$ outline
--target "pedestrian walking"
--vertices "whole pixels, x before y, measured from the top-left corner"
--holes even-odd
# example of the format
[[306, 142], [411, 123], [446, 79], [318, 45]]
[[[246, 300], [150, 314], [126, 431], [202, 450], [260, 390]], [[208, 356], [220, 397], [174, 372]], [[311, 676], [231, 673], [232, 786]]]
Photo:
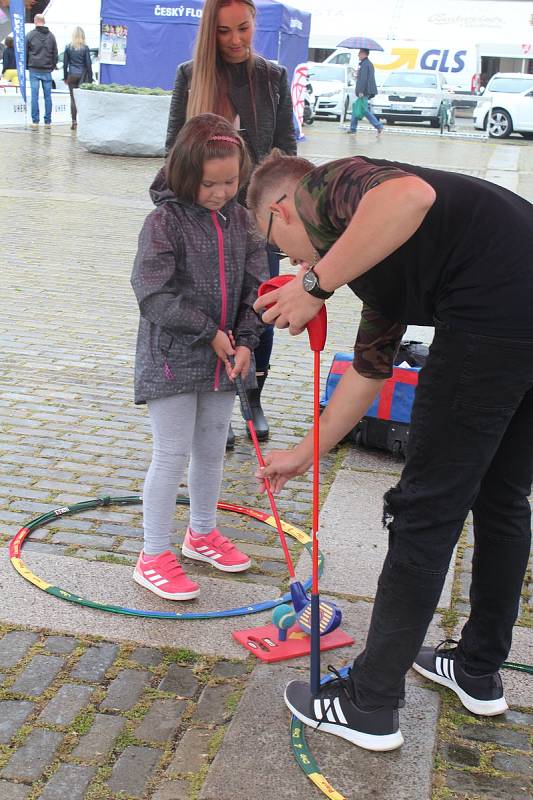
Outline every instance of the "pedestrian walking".
[[[220, 114], [231, 122], [245, 140], [253, 165], [258, 164], [275, 146], [290, 155], [296, 155], [296, 144], [290, 88], [285, 68], [272, 63], [253, 52], [252, 43], [255, 29], [256, 9], [252, 0], [205, 0], [193, 60], [182, 64], [178, 68], [171, 103], [166, 142], [167, 151], [171, 148], [185, 120], [199, 113], [210, 112]], [[248, 393], [258, 440], [263, 441], [269, 438], [269, 425], [262, 408], [261, 394], [268, 375], [273, 344], [273, 326], [266, 326], [255, 354], [258, 386]], [[271, 276], [279, 274], [280, 255], [274, 248], [270, 248], [268, 255]], [[231, 426], [228, 438], [228, 449], [233, 449], [235, 437]], [[244, 190], [240, 199], [244, 202]]]
[[45, 17], [41, 14], [37, 14], [34, 19], [35, 27], [26, 37], [26, 62], [29, 73], [31, 92], [31, 105], [32, 127], [36, 128], [39, 124], [40, 117], [39, 104], [39, 89], [42, 84], [45, 107], [44, 123], [46, 128], [51, 125], [52, 109], [52, 71], [57, 67], [58, 55], [57, 44], [54, 36], [45, 24]]
[[7, 36], [5, 40], [5, 47], [2, 56], [2, 77], [7, 81], [11, 83], [15, 86], [19, 86], [19, 82], [16, 63], [16, 57], [14, 47], [14, 40], [12, 36]]
[[[377, 93], [377, 88], [375, 78], [375, 71], [374, 66], [369, 58], [369, 50], [361, 48], [358, 53], [359, 62], [359, 67], [357, 75], [355, 91], [356, 97], [361, 99], [365, 104], [366, 109], [363, 114], [376, 130], [378, 134], [382, 133], [383, 125], [370, 110], [368, 103]], [[354, 112], [353, 106], [349, 133], [356, 133], [359, 119]]]
[[65, 48], [63, 65], [64, 75], [64, 80], [69, 89], [71, 101], [71, 118], [72, 120], [71, 129], [77, 129], [77, 110], [74, 93], [74, 89], [78, 88], [81, 83], [92, 83], [93, 79], [91, 56], [89, 48], [86, 43], [84, 30], [78, 26], [73, 30], [71, 43]]
[[[256, 170], [248, 192], [248, 202], [261, 229], [294, 260], [307, 263], [293, 281], [255, 302], [265, 321], [299, 334], [336, 289], [346, 284], [363, 302], [353, 365], [342, 378], [319, 422], [322, 454], [339, 442], [363, 416], [391, 374], [395, 355], [407, 324], [435, 325], [435, 337], [420, 377], [411, 419], [407, 459], [399, 482], [384, 497], [384, 520], [389, 532], [389, 549], [379, 580], [366, 646], [347, 674], [324, 686], [319, 698], [312, 698], [308, 684], [298, 681], [287, 685], [285, 703], [303, 723], [337, 735], [370, 750], [388, 750], [402, 745], [397, 708], [403, 704], [405, 674], [410, 667], [455, 692], [466, 709], [478, 715], [495, 716], [508, 708], [499, 671], [509, 651], [531, 544], [531, 510], [529, 502], [533, 471], [533, 207], [529, 202], [500, 186], [467, 175], [364, 157], [343, 159], [315, 167], [307, 160], [273, 154]], [[470, 595], [471, 611], [458, 640], [435, 648], [422, 646], [442, 590], [454, 548], [469, 512], [473, 511], [474, 549]], [[312, 462], [312, 437], [309, 433], [293, 450], [267, 453], [260, 480], [267, 476], [276, 492], [293, 476], [304, 473]]]
[[153, 188], [151, 194], [157, 208], [147, 217], [141, 232], [131, 281], [141, 310], [135, 366], [135, 403], [147, 403], [153, 435], [153, 454], [143, 490], [144, 546], [134, 571], [134, 581], [164, 598], [183, 601], [198, 596], [199, 586], [188, 578], [169, 545], [175, 532], [175, 507], [178, 488], [190, 457], [188, 476], [190, 519], [181, 554], [229, 573], [248, 569], [252, 561], [216, 528], [216, 509], [220, 490], [227, 433], [235, 397], [234, 378], [240, 374], [249, 389], [256, 383], [253, 354], [263, 326], [252, 308], [260, 282], [269, 276], [264, 241], [257, 233], [248, 211], [235, 200], [240, 187], [249, 178], [249, 159], [244, 142], [231, 123], [213, 114], [202, 114], [189, 120], [182, 128], [166, 162], [166, 189], [160, 192]]

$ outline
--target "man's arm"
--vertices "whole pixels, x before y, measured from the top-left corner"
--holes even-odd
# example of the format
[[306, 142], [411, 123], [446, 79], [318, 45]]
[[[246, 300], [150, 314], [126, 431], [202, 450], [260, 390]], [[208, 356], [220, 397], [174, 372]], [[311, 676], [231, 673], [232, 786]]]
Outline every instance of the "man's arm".
[[322, 288], [327, 291], [332, 291], [360, 276], [394, 252], [418, 230], [436, 198], [435, 190], [423, 180], [415, 176], [406, 176], [386, 181], [365, 193], [345, 231], [315, 268]]
[[[360, 420], [376, 398], [385, 381], [366, 378], [351, 368], [345, 372], [335, 390], [328, 405], [320, 418], [320, 455], [325, 454], [340, 441], [355, 425]], [[273, 492], [279, 492], [289, 479], [305, 473], [313, 463], [313, 432], [311, 429], [299, 444], [291, 451], [271, 451], [265, 455], [265, 468], [257, 471], [256, 475], [260, 481], [266, 477], [270, 480]]]

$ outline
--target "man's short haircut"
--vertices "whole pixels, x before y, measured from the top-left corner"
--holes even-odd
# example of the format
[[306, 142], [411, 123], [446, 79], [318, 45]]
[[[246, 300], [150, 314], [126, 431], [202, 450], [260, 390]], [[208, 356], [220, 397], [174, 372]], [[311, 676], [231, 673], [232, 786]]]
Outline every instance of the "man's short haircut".
[[254, 171], [247, 191], [246, 204], [256, 217], [266, 198], [270, 199], [273, 195], [281, 193], [285, 186], [299, 182], [301, 178], [313, 169], [314, 165], [306, 159], [299, 157], [286, 155], [275, 147], [271, 152], [259, 165]]
[[44, 25], [45, 23], [45, 16], [42, 14], [36, 14], [34, 18], [34, 24], [39, 25]]

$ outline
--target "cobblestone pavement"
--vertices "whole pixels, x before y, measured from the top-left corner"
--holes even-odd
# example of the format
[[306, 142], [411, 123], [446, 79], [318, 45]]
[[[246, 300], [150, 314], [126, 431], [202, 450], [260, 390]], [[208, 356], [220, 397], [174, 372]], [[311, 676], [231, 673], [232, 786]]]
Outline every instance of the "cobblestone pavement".
[[[7, 560], [7, 542], [22, 525], [49, 510], [104, 495], [138, 495], [150, 456], [150, 439], [146, 411], [132, 406], [132, 372], [137, 310], [128, 281], [140, 225], [150, 207], [146, 189], [160, 162], [155, 160], [115, 158], [86, 154], [66, 127], [46, 131], [0, 130], [0, 208], [3, 232], [0, 398], [0, 555]], [[37, 599], [34, 616], [25, 611], [23, 625], [0, 609], [0, 800], [177, 800], [201, 797], [204, 781], [256, 664], [207, 652], [198, 622], [198, 647], [146, 646], [115, 636], [102, 613], [99, 635], [82, 627], [74, 633], [62, 624], [61, 611], [39, 615]], [[488, 722], [469, 716], [455, 698], [440, 690], [441, 706], [433, 776], [432, 800], [530, 797], [533, 692], [503, 717]], [[355, 152], [469, 172], [504, 184], [533, 200], [533, 146], [518, 141], [511, 144], [385, 136], [380, 141], [364, 130], [355, 139], [344, 135], [334, 126], [318, 122], [299, 149], [317, 162]], [[140, 508], [133, 506], [102, 508], [60, 518], [33, 533], [23, 552], [29, 566], [46, 564], [45, 579], [75, 593], [83, 574], [97, 568], [105, 582], [105, 565], [133, 565], [141, 542]], [[279, 332], [265, 398], [273, 433], [271, 446], [284, 447], [297, 441], [310, 424], [312, 364], [306, 340]], [[254, 559], [251, 572], [244, 577], [217, 575], [215, 582], [230, 593], [244, 581], [262, 593], [287, 588], [286, 570], [273, 529], [224, 511], [220, 522]], [[256, 495], [253, 454], [238, 412], [234, 412], [237, 446], [227, 457], [222, 498], [268, 510], [264, 499]], [[467, 526], [456, 558], [451, 607], [441, 610], [441, 626], [451, 634], [468, 609], [468, 570], [473, 541]], [[336, 292], [322, 374], [335, 351], [350, 349], [357, 323], [357, 309], [348, 290]], [[308, 475], [284, 488], [279, 501], [282, 518], [307, 530], [312, 489]], [[353, 468], [363, 473], [398, 473], [399, 466], [386, 457], [351, 454]], [[516, 634], [528, 643], [531, 664], [532, 586], [528, 572]], [[345, 445], [322, 460], [324, 499], [347, 450]], [[302, 797], [321, 796], [301, 776]], [[187, 569], [204, 580], [211, 574], [199, 564]], [[179, 544], [187, 509], [179, 507]], [[369, 607], [371, 598], [347, 597]]]

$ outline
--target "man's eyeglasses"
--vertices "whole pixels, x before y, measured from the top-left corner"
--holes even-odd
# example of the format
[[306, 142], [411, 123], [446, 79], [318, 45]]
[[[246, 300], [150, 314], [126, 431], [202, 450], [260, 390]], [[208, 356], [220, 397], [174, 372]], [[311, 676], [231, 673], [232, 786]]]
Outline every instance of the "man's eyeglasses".
[[[275, 247], [270, 241], [270, 237], [274, 218], [274, 213], [271, 209], [270, 213], [266, 236], [266, 242], [269, 247]], [[283, 258], [288, 257], [284, 252], [277, 250], [273, 250], [273, 252]], [[279, 199], [275, 201], [275, 204], [278, 204], [284, 200], [288, 196], [285, 192]]]

